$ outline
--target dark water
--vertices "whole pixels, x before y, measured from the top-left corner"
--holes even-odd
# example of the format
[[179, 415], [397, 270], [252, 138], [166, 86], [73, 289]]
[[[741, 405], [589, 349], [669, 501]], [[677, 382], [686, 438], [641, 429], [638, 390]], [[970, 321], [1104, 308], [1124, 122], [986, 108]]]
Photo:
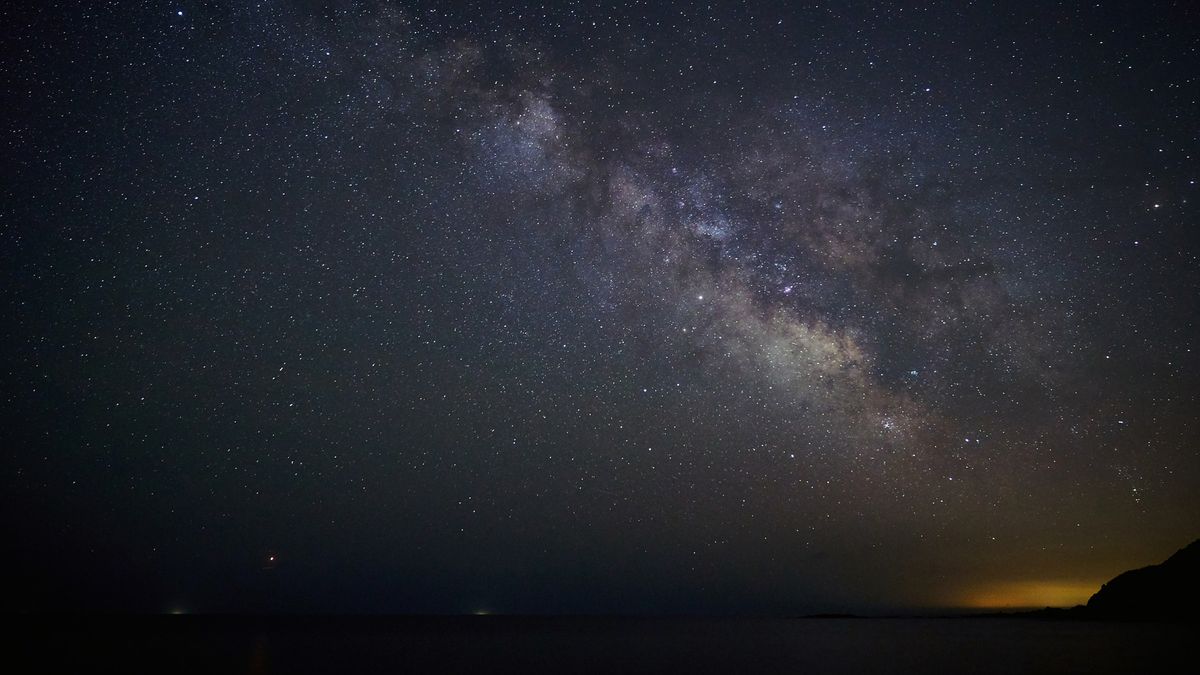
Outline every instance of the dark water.
[[1200, 633], [1199, 625], [1057, 621], [1018, 619], [643, 619], [464, 617], [452, 618], [250, 618], [167, 616], [111, 619], [59, 619], [19, 617], [8, 635], [13, 641], [8, 661], [22, 665], [6, 672], [212, 672], [217, 673], [354, 672], [563, 672], [994, 673], [1104, 673], [1199, 672], [1196, 662], [1184, 660]]

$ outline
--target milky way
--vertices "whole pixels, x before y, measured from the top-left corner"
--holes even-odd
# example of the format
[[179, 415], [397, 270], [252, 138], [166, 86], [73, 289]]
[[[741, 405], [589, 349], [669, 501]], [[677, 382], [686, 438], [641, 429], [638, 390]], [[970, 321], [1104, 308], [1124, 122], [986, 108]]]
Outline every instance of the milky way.
[[[21, 56], [3, 78], [18, 102], [5, 118], [9, 168], [3, 217], [7, 426], [6, 538], [32, 589], [20, 603], [87, 607], [387, 611], [816, 611], [963, 606], [1015, 583], [1086, 588], [1131, 565], [1164, 557], [1200, 532], [1197, 437], [1196, 76], [1198, 33], [1179, 7], [898, 7], [879, 3], [752, 7], [411, 4], [132, 4], [116, 8], [44, 8], [11, 14], [5, 52]], [[136, 577], [136, 593], [109, 590]]]

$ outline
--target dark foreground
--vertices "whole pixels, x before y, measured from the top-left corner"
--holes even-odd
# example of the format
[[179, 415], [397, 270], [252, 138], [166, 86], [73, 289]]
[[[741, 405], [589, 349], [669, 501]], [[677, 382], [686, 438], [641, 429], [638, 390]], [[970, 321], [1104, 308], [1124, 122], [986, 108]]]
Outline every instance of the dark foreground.
[[268, 618], [181, 616], [111, 618], [14, 617], [6, 672], [147, 672], [281, 673], [292, 672], [571, 672], [1008, 673], [1112, 673], [1191, 672], [1195, 663], [1184, 658], [1194, 647], [1196, 624], [1091, 622], [1018, 619], [682, 619], [461, 617]]

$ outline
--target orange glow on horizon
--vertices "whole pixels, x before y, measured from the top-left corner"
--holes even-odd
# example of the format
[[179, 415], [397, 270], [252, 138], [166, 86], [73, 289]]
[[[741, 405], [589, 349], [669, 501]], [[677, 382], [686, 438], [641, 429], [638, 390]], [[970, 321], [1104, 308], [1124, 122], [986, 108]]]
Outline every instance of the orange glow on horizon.
[[974, 609], [1023, 609], [1053, 607], [1069, 607], [1085, 603], [1099, 588], [1102, 581], [1056, 580], [997, 582], [969, 590], [962, 595], [955, 604]]

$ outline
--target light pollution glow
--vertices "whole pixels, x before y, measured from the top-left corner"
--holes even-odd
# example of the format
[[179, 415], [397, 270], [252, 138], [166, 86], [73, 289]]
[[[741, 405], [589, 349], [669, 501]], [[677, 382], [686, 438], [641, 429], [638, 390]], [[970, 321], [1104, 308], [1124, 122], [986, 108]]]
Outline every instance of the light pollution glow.
[[997, 582], [970, 589], [954, 599], [951, 604], [971, 609], [1019, 609], [1053, 607], [1069, 607], [1086, 603], [1090, 596], [1096, 592], [1105, 580], [1082, 581], [1078, 580], [1035, 580], [1031, 581], [1019, 581]]

